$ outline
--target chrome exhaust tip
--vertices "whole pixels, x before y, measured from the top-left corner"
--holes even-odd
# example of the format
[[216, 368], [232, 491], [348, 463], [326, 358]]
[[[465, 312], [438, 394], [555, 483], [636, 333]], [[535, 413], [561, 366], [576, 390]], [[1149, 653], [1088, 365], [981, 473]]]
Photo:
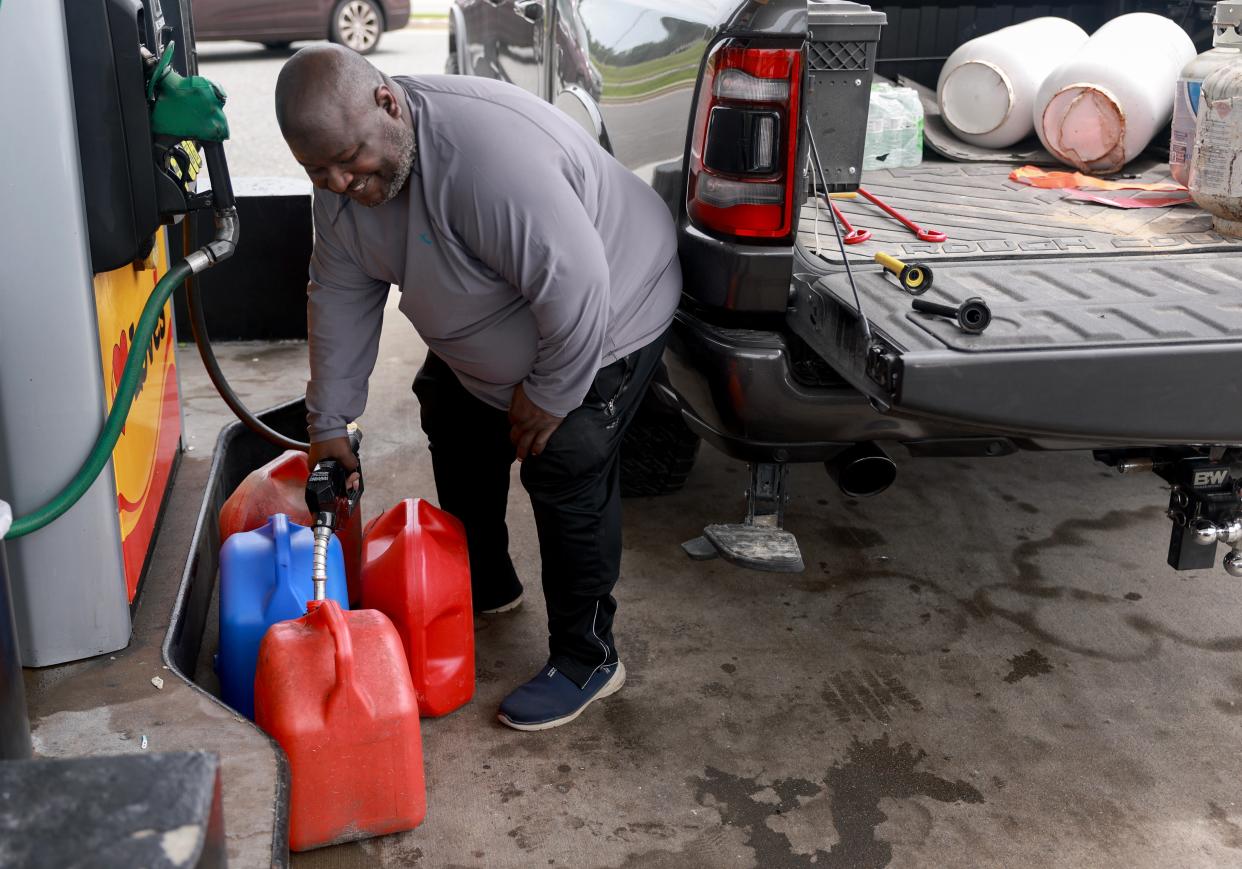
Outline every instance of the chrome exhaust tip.
[[876, 442], [862, 442], [853, 445], [832, 459], [825, 462], [826, 471], [845, 495], [858, 498], [874, 496], [888, 489], [895, 480], [897, 471], [895, 463]]

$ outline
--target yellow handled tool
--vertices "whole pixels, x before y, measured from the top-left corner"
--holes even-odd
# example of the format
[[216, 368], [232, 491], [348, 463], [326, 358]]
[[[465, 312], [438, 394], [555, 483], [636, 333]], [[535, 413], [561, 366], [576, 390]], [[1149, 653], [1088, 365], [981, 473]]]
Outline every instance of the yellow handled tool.
[[896, 277], [903, 288], [912, 295], [920, 295], [930, 289], [933, 283], [933, 273], [930, 267], [920, 263], [912, 263], [908, 264], [886, 253], [878, 252], [874, 257], [876, 262]]

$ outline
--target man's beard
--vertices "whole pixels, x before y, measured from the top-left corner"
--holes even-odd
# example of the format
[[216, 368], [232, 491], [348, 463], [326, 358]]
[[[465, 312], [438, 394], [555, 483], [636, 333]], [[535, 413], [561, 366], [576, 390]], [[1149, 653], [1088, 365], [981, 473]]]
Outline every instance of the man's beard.
[[405, 185], [411, 173], [416, 154], [416, 142], [413, 130], [403, 125], [395, 128], [389, 127], [385, 132], [386, 138], [396, 147], [397, 157], [387, 186], [380, 201], [370, 207], [377, 207], [390, 201], [396, 197]]

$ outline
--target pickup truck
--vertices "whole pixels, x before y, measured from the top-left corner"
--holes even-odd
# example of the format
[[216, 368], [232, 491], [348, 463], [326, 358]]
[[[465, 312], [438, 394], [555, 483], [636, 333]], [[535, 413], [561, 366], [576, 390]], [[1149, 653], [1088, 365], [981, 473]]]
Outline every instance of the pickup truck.
[[[660, 376], [623, 449], [623, 486], [631, 495], [667, 493], [684, 482], [701, 439], [750, 466], [747, 516], [740, 522], [711, 525], [687, 550], [762, 569], [799, 570], [798, 542], [782, 528], [789, 462], [822, 462], [848, 496], [874, 495], [893, 482], [896, 471], [883, 446], [897, 444], [918, 457], [1006, 456], [1021, 450], [1087, 450], [1117, 470], [1154, 470], [1169, 488], [1170, 565], [1179, 570], [1212, 567], [1218, 543], [1235, 544], [1223, 561], [1228, 572], [1242, 576], [1238, 471], [1242, 453], [1242, 242], [1214, 233], [1209, 216], [1193, 207], [1119, 210], [1078, 202], [1008, 180], [1013, 163], [952, 162], [928, 152], [920, 167], [860, 172], [872, 74], [934, 85], [946, 55], [968, 38], [1043, 14], [1068, 16], [1089, 32], [1119, 13], [1150, 10], [1182, 22], [1202, 50], [1210, 41], [1210, 3], [1119, 0], [1068, 4], [887, 3], [877, 8], [838, 0], [454, 0], [450, 15], [448, 72], [500, 78], [538, 94], [572, 116], [612, 154], [664, 196], [678, 229], [685, 288]], [[993, 319], [982, 334], [963, 331], [950, 319], [911, 311], [912, 299], [872, 261], [880, 251], [934, 266], [935, 285], [924, 298], [955, 307], [970, 296], [985, 299]], [[854, 191], [860, 183], [947, 241], [925, 241], [862, 199], [835, 203], [873, 239], [851, 247], [839, 244], [826, 193]], [[1158, 141], [1130, 170], [1167, 175]]]

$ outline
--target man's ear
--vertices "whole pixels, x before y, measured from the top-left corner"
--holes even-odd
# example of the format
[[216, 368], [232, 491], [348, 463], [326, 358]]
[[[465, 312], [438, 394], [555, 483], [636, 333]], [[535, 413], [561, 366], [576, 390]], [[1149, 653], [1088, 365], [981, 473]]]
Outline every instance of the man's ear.
[[396, 119], [401, 117], [401, 105], [390, 87], [385, 83], [376, 87], [374, 94], [376, 105], [392, 118]]

